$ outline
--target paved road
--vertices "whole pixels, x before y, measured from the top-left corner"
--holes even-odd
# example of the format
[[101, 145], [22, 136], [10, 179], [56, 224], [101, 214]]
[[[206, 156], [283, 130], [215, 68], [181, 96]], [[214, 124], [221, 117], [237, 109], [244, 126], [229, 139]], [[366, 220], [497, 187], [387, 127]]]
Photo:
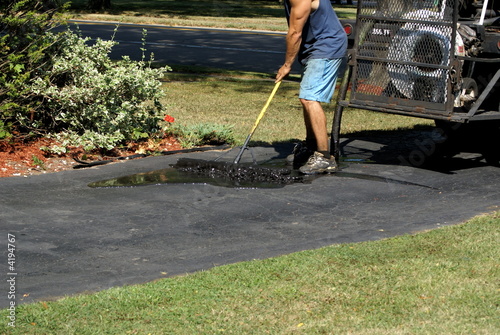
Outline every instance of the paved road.
[[[146, 42], [147, 56], [153, 51], [155, 60], [168, 65], [193, 65], [215, 67], [236, 70], [275, 73], [284, 60], [285, 54], [285, 35], [281, 33], [219, 29], [174, 27], [150, 25], [121, 24], [116, 33], [114, 40], [121, 43], [113, 49], [112, 57], [118, 58], [122, 55], [128, 55], [133, 59], [138, 60], [142, 58], [143, 29], [147, 30]], [[108, 40], [112, 38], [116, 24], [112, 23], [100, 23], [84, 21], [72, 21], [77, 24], [83, 36]]]
[[[114, 188], [91, 188], [86, 185], [92, 182], [166, 168], [182, 156], [213, 160], [220, 152], [193, 153], [128, 161], [88, 169], [22, 178], [0, 178], [0, 246], [4, 258], [0, 265], [0, 272], [7, 276], [7, 233], [16, 236], [16, 300], [18, 304], [135, 283], [141, 283], [164, 277], [207, 269], [217, 265], [269, 257], [339, 243], [372, 240], [456, 224], [479, 214], [499, 209], [500, 169], [486, 165], [483, 161], [465, 156], [452, 161], [446, 173], [402, 165], [397, 148], [403, 139], [368, 139], [350, 138], [343, 141], [343, 152], [347, 159], [359, 158], [370, 159], [374, 163], [344, 163], [342, 174], [322, 177], [309, 184], [296, 184], [274, 189], [243, 189], [194, 184], [169, 184]], [[290, 144], [278, 146], [253, 148], [258, 160], [283, 159], [291, 150]], [[7, 282], [3, 281], [0, 298], [0, 308], [9, 304]], [[236, 156], [236, 151], [228, 154], [231, 160]], [[242, 163], [251, 156], [245, 153]]]

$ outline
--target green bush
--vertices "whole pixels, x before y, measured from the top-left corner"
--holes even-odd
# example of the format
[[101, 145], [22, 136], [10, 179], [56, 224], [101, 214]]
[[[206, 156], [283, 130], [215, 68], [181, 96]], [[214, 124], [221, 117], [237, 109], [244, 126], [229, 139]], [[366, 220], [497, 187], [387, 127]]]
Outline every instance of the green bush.
[[0, 24], [2, 28], [0, 62], [0, 98], [1, 134], [3, 138], [13, 133], [23, 136], [34, 134], [56, 138], [62, 145], [54, 150], [58, 152], [64, 151], [66, 146], [82, 146], [87, 150], [98, 148], [111, 149], [121, 142], [154, 136], [160, 134], [165, 110], [159, 100], [164, 94], [159, 79], [168, 68], [152, 69], [145, 61], [135, 62], [126, 57], [117, 62], [110, 60], [109, 55], [116, 42], [99, 40], [94, 43], [70, 31], [57, 34], [47, 31], [54, 25], [53, 19], [58, 11], [54, 0], [48, 1], [23, 0], [1, 5], [5, 12], [0, 18]]
[[[52, 33], [49, 29], [63, 22], [62, 14], [65, 8], [59, 6], [60, 0], [20, 0], [1, 2], [0, 27], [0, 139], [13, 137], [44, 136], [57, 139], [59, 146], [44, 149], [63, 154], [69, 147], [77, 146], [89, 151], [93, 149], [112, 149], [126, 142], [159, 137], [167, 132], [172, 135], [171, 123], [164, 119], [166, 111], [160, 100], [164, 95], [160, 79], [169, 68], [151, 68], [144, 55], [145, 49], [141, 48], [143, 56], [141, 61], [132, 61], [128, 56], [113, 62], [108, 55], [117, 42], [98, 39], [94, 42], [68, 30], [61, 33]], [[234, 143], [231, 129], [221, 126], [204, 124], [188, 128], [177, 127], [176, 134], [184, 146], [188, 147], [207, 144]], [[144, 30], [143, 42], [147, 35]]]
[[0, 118], [3, 122], [5, 131], [11, 133], [17, 125], [16, 117], [19, 113], [32, 117], [37, 104], [37, 98], [33, 97], [26, 85], [31, 79], [37, 76], [39, 71], [51, 66], [50, 56], [53, 46], [52, 41], [47, 40], [45, 31], [63, 22], [61, 15], [65, 8], [58, 6], [58, 0], [46, 0], [42, 1], [36, 0], [0, 1]]
[[4, 123], [4, 121], [0, 120], [0, 140], [3, 139], [10, 137], [11, 135], [9, 131], [10, 128], [9, 125]]
[[[95, 148], [111, 149], [122, 141], [136, 140], [161, 133], [161, 123], [166, 110], [159, 100], [164, 94], [159, 79], [168, 68], [149, 68], [144, 61], [135, 62], [126, 57], [115, 63], [108, 56], [116, 42], [97, 39], [93, 45], [87, 45], [88, 39], [81, 38], [77, 34], [67, 31], [62, 38], [57, 54], [52, 58], [52, 67], [30, 82], [29, 90], [43, 101], [43, 107], [40, 112], [46, 114], [34, 120], [26, 117], [19, 119], [23, 126], [35, 129], [50, 126], [50, 131], [61, 143], [82, 146], [88, 150]], [[57, 35], [53, 39], [61, 39]]]

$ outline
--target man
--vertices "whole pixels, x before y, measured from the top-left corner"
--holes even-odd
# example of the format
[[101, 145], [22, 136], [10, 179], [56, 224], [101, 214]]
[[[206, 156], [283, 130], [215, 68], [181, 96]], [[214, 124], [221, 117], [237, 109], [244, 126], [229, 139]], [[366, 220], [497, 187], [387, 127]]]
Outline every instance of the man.
[[305, 174], [329, 173], [337, 169], [335, 158], [330, 156], [329, 149], [329, 141], [326, 123], [326, 117], [321, 104], [330, 102], [333, 94], [339, 69], [346, 55], [347, 47], [347, 36], [331, 5], [329, 0], [284, 0], [289, 29], [286, 38], [286, 53], [285, 62], [279, 70], [276, 77], [276, 82], [280, 81], [290, 73], [292, 65], [297, 57], [303, 68], [299, 97], [303, 109], [306, 132], [306, 144], [299, 143], [294, 150], [294, 166], [303, 165], [298, 169]]

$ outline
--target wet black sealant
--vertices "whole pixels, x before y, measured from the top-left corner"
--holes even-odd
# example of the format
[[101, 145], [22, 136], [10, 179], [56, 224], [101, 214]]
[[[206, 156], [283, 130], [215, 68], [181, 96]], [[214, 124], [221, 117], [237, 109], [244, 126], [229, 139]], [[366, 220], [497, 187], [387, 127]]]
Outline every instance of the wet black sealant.
[[[258, 165], [254, 164], [235, 164], [227, 162], [198, 160], [199, 159], [180, 158], [177, 163], [168, 168], [109, 179], [91, 183], [87, 186], [94, 188], [123, 187], [129, 187], [149, 185], [176, 184], [194, 185], [199, 184], [208, 184], [216, 186], [234, 188], [279, 188], [296, 183], [309, 183], [318, 178], [328, 176], [343, 177], [417, 186], [429, 188], [429, 186], [377, 176], [365, 174], [342, 172], [340, 168], [337, 172], [330, 174], [304, 175], [286, 165], [284, 160], [274, 159]], [[346, 164], [341, 163], [340, 167]]]
[[305, 176], [289, 168], [277, 166], [276, 163], [264, 165], [248, 164], [235, 164], [227, 162], [217, 161], [209, 161], [185, 158], [181, 158], [175, 164], [168, 168], [100, 181], [89, 184], [90, 187], [125, 187], [147, 185], [176, 184], [210, 184], [216, 186], [235, 188], [279, 188], [294, 183], [303, 182], [309, 182], [319, 176]]

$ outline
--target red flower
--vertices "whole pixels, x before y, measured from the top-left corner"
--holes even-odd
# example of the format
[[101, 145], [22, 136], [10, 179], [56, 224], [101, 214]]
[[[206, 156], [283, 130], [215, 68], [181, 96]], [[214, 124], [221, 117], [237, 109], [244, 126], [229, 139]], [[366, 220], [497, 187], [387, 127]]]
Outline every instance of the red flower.
[[164, 119], [166, 122], [173, 123], [175, 121], [174, 117], [173, 117], [169, 115], [165, 115]]

